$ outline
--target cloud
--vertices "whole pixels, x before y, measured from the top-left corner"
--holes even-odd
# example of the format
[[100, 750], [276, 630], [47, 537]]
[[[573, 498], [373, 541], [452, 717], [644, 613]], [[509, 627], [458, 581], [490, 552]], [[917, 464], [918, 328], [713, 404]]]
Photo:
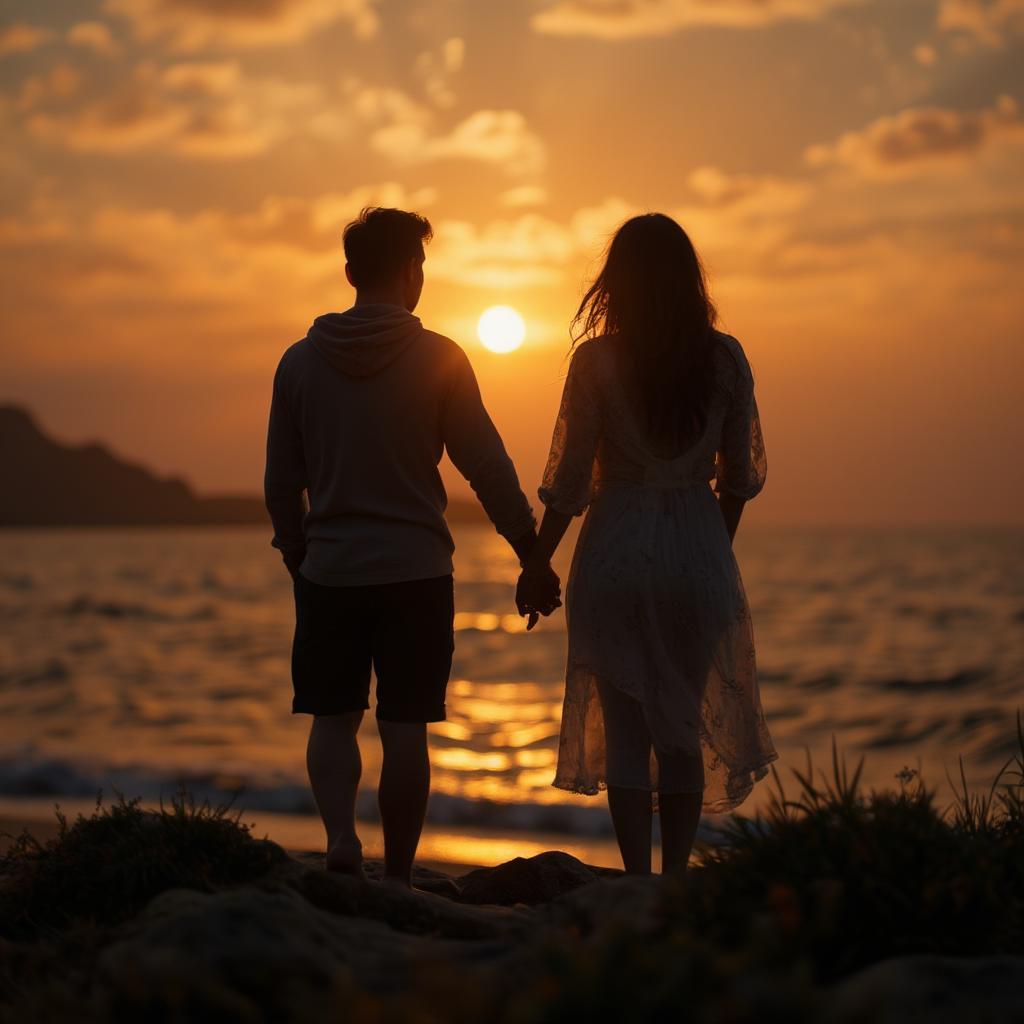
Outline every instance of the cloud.
[[[855, 317], [862, 308], [882, 308], [888, 300], [910, 303], [909, 293], [941, 286], [947, 296], [965, 296], [989, 274], [984, 290], [1004, 293], [1024, 254], [1024, 197], [1018, 181], [1024, 136], [1014, 103], [1003, 99], [990, 110], [940, 118], [940, 129], [919, 127], [933, 119], [902, 115], [876, 123], [825, 148], [805, 174], [786, 177], [735, 174], [707, 166], [691, 172], [688, 182], [693, 198], [667, 211], [687, 229], [711, 269], [713, 288], [726, 299], [726, 308], [758, 307], [767, 318], [787, 319], [799, 301], [801, 318], [811, 315], [808, 304], [823, 314], [841, 304]], [[957, 263], [969, 257], [974, 278], [957, 277]], [[837, 165], [848, 173], [829, 173]]]
[[186, 129], [189, 119], [188, 110], [164, 103], [156, 96], [127, 91], [68, 113], [40, 113], [32, 115], [26, 123], [29, 132], [39, 140], [55, 143], [77, 151], [119, 153], [140, 149], [176, 138]]
[[66, 101], [78, 93], [82, 83], [81, 75], [72, 65], [65, 61], [58, 61], [48, 71], [26, 77], [15, 95], [14, 106], [18, 111], [29, 111], [45, 103]]
[[534, 286], [558, 286], [564, 284], [566, 269], [578, 261], [598, 254], [620, 223], [639, 210], [618, 197], [609, 197], [598, 205], [580, 208], [562, 221], [529, 212], [512, 219], [499, 218], [480, 225], [456, 219], [443, 220], [436, 226], [434, 239], [429, 251], [429, 272], [432, 278], [470, 287], [506, 289]]
[[428, 97], [437, 107], [448, 108], [455, 104], [456, 97], [452, 84], [452, 79], [462, 68], [465, 50], [464, 40], [459, 37], [452, 37], [447, 40], [438, 51], [426, 51], [418, 55], [414, 63], [414, 71], [421, 81]]
[[[23, 125], [34, 139], [74, 151], [121, 154], [150, 150], [203, 160], [230, 160], [258, 156], [293, 139], [308, 139], [334, 142], [350, 139], [359, 127], [369, 148], [403, 166], [451, 160], [490, 164], [511, 175], [535, 175], [545, 166], [545, 145], [517, 110], [477, 110], [446, 131], [438, 126], [439, 112], [396, 87], [367, 85], [352, 76], [336, 86], [281, 77], [247, 75], [236, 59], [187, 59], [161, 66], [146, 60], [105, 86], [107, 91], [86, 97], [75, 107], [57, 103], [59, 85], [69, 85], [69, 72], [58, 82], [57, 71], [27, 80], [19, 110], [32, 112]], [[454, 67], [461, 58], [449, 46], [448, 64]]]
[[836, 142], [811, 146], [804, 155], [811, 167], [847, 166], [871, 175], [897, 175], [915, 173], [924, 168], [964, 159], [1004, 139], [1024, 136], [1024, 127], [1016, 101], [1008, 96], [1001, 96], [993, 108], [979, 111], [961, 111], [938, 107], [911, 108], [893, 116], [880, 118], [859, 131], [846, 132]]
[[174, 64], [164, 69], [160, 77], [163, 84], [171, 90], [180, 91], [193, 91], [206, 96], [226, 95], [236, 89], [241, 79], [241, 67], [238, 62], [232, 61], [189, 62]]
[[1024, 34], [1024, 0], [942, 0], [938, 13], [938, 27], [947, 31], [959, 31], [968, 33], [989, 46], [997, 47], [1003, 45], [1010, 34]]
[[665, 35], [700, 26], [718, 26], [734, 28], [755, 28], [783, 20], [818, 20], [834, 9], [859, 3], [863, 0], [557, 0], [533, 16], [531, 24], [535, 31], [555, 35], [588, 36], [610, 40]]
[[32, 114], [25, 122], [29, 133], [41, 141], [78, 151], [121, 154], [150, 149], [162, 150], [182, 157], [209, 160], [230, 160], [258, 155], [298, 133], [318, 134], [318, 120], [328, 108], [321, 85], [273, 78], [245, 79], [235, 61], [178, 63], [161, 70], [149, 64], [139, 65], [129, 77], [108, 94], [93, 99], [72, 110], [45, 110]]
[[609, 196], [598, 205], [580, 208], [574, 212], [570, 219], [570, 228], [577, 247], [583, 256], [593, 256], [606, 247], [615, 231], [625, 220], [642, 212], [640, 208], [617, 196]]
[[688, 178], [688, 184], [704, 203], [714, 207], [737, 207], [747, 214], [760, 214], [783, 215], [791, 213], [802, 206], [809, 192], [809, 184], [797, 180], [767, 176], [744, 174], [730, 174], [712, 166], [702, 166], [691, 172]]
[[[236, 211], [214, 208], [185, 213], [157, 207], [136, 208], [112, 203], [95, 207], [63, 196], [38, 196], [16, 215], [0, 217], [0, 275], [21, 298], [16, 308], [5, 309], [5, 325], [15, 321], [23, 328], [59, 308], [59, 318], [79, 318], [106, 340], [94, 360], [101, 363], [128, 354], [133, 362], [175, 362], [218, 336], [234, 340], [233, 359], [254, 358], [250, 337], [279, 333], [281, 342], [306, 323], [310, 310], [329, 304], [343, 284], [341, 230], [367, 204], [428, 210], [437, 197], [430, 189], [410, 190], [395, 182], [386, 181], [313, 196], [270, 196], [254, 209]], [[173, 345], [137, 348], [139, 332], [173, 341]], [[78, 351], [76, 358], [88, 362], [94, 358], [90, 351]]]
[[536, 173], [542, 169], [547, 158], [543, 141], [529, 127], [523, 115], [515, 110], [478, 110], [459, 123], [448, 133], [436, 134], [431, 132], [428, 120], [418, 113], [400, 119], [375, 131], [371, 136], [371, 144], [377, 151], [403, 163], [421, 163], [447, 159], [463, 159], [492, 164], [513, 175]]
[[542, 205], [548, 201], [548, 194], [546, 189], [539, 185], [520, 185], [504, 191], [498, 195], [497, 200], [500, 205], [513, 208]]
[[24, 23], [15, 23], [0, 30], [0, 56], [12, 54], [31, 52], [54, 38], [53, 34], [50, 30]]
[[298, 42], [317, 30], [344, 18], [359, 38], [369, 38], [377, 32], [378, 20], [371, 0], [211, 0], [105, 0], [101, 8], [109, 14], [122, 16], [130, 21], [137, 37], [143, 41], [165, 40], [174, 51], [193, 52], [205, 49], [232, 49], [238, 47], [274, 47]]
[[[428, 254], [430, 277], [472, 288], [515, 289], [530, 287], [564, 287], [571, 272], [594, 273], [615, 231], [629, 218], [645, 211], [644, 207], [612, 194], [596, 204], [580, 207], [560, 219], [526, 211], [516, 217], [495, 219], [481, 224], [447, 218], [436, 224], [435, 237]], [[684, 225], [699, 245], [732, 269], [747, 272], [785, 242], [792, 230], [791, 215], [806, 202], [812, 189], [803, 182], [729, 174], [705, 167], [695, 177], [700, 187], [695, 202], [663, 210]]]
[[811, 182], [801, 179], [726, 172], [718, 167], [702, 166], [691, 172], [687, 180], [691, 195], [678, 205], [664, 211], [677, 220], [688, 232], [698, 249], [715, 271], [735, 278], [755, 275], [762, 278], [768, 275], [776, 254], [788, 245], [795, 229], [805, 218], [816, 191]]
[[272, 196], [265, 199], [257, 210], [223, 217], [224, 232], [231, 237], [247, 242], [262, 245], [282, 245], [308, 252], [334, 251], [340, 255], [342, 230], [366, 206], [379, 206], [426, 211], [437, 201], [436, 191], [430, 188], [411, 190], [396, 182], [384, 182], [379, 184], [359, 186], [347, 192], [323, 194], [312, 198]]
[[67, 39], [70, 44], [90, 50], [100, 56], [114, 56], [119, 52], [119, 48], [106, 24], [99, 21], [84, 21], [75, 24], [67, 31]]
[[435, 236], [428, 253], [429, 272], [432, 278], [478, 288], [512, 288], [536, 285], [553, 285], [561, 282], [563, 268], [575, 251], [574, 238], [565, 225], [529, 212], [514, 220], [497, 220], [480, 227], [468, 221], [446, 220], [435, 226]]
[[356, 79], [350, 79], [343, 83], [343, 89], [348, 104], [356, 115], [368, 123], [404, 128], [413, 127], [426, 131], [432, 122], [432, 112], [399, 88], [387, 86], [366, 85]]

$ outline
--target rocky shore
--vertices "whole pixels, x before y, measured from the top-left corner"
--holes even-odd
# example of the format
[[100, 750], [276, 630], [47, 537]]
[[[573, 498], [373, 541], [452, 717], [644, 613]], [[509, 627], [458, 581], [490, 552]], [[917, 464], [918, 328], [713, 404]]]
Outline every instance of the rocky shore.
[[418, 869], [413, 892], [379, 881], [381, 864], [369, 861], [366, 880], [328, 873], [320, 855], [292, 853], [254, 836], [229, 813], [181, 800], [157, 813], [124, 801], [61, 828], [46, 844], [23, 835], [0, 859], [0, 1021], [292, 1022], [339, 1019], [358, 1024], [593, 1021], [812, 1022], [1021, 1021], [1024, 1017], [1024, 836], [1016, 790], [1007, 789], [1008, 804], [968, 819], [936, 813], [927, 790], [860, 797], [855, 791], [808, 794], [797, 811], [781, 805], [767, 821], [736, 821], [728, 848], [710, 852], [682, 878], [629, 878], [555, 851], [458, 876]]

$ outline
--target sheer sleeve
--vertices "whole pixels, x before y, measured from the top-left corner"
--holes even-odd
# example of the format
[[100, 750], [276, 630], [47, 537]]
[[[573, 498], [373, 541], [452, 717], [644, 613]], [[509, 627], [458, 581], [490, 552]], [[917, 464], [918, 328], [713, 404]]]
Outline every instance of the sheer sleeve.
[[749, 364], [736, 342], [734, 348], [730, 347], [735, 361], [733, 383], [726, 410], [716, 462], [716, 491], [729, 494], [744, 500], [750, 500], [760, 493], [765, 483], [767, 468], [765, 448], [754, 391], [754, 383]]
[[573, 353], [554, 429], [550, 453], [538, 494], [542, 502], [554, 511], [575, 516], [582, 514], [593, 499], [596, 480], [595, 460], [602, 429], [602, 414], [593, 377], [593, 360], [586, 344]]

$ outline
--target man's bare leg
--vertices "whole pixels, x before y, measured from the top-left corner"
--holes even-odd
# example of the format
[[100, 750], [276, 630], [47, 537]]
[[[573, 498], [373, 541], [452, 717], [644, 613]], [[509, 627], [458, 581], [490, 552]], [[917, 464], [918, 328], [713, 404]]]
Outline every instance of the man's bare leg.
[[411, 888], [411, 871], [425, 816], [430, 785], [430, 769], [426, 725], [422, 723], [400, 723], [377, 720], [384, 753], [378, 795], [385, 848], [385, 879]]
[[327, 835], [327, 870], [362, 876], [362, 848], [356, 832], [355, 805], [362, 767], [357, 734], [363, 715], [362, 710], [345, 714], [314, 716], [307, 747], [307, 767], [313, 792]]

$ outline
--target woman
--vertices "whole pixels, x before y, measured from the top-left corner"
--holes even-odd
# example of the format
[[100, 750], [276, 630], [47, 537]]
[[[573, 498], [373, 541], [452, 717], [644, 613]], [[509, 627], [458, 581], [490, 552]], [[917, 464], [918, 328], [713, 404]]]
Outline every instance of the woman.
[[611, 242], [605, 265], [574, 317], [574, 348], [540, 496], [546, 507], [538, 541], [523, 569], [518, 594], [522, 606], [546, 612], [558, 601], [551, 589], [550, 561], [573, 516], [588, 512], [577, 544], [567, 590], [568, 665], [555, 787], [592, 795], [607, 785], [609, 807], [627, 873], [651, 871], [652, 793], [656, 793], [661, 824], [663, 872], [686, 868], [702, 809], [717, 813], [737, 807], [776, 757], [760, 705], [750, 616], [731, 544], [744, 506], [763, 486], [767, 467], [750, 369], [738, 340], [717, 330], [700, 260], [683, 228], [663, 214], [648, 214], [626, 221]]

